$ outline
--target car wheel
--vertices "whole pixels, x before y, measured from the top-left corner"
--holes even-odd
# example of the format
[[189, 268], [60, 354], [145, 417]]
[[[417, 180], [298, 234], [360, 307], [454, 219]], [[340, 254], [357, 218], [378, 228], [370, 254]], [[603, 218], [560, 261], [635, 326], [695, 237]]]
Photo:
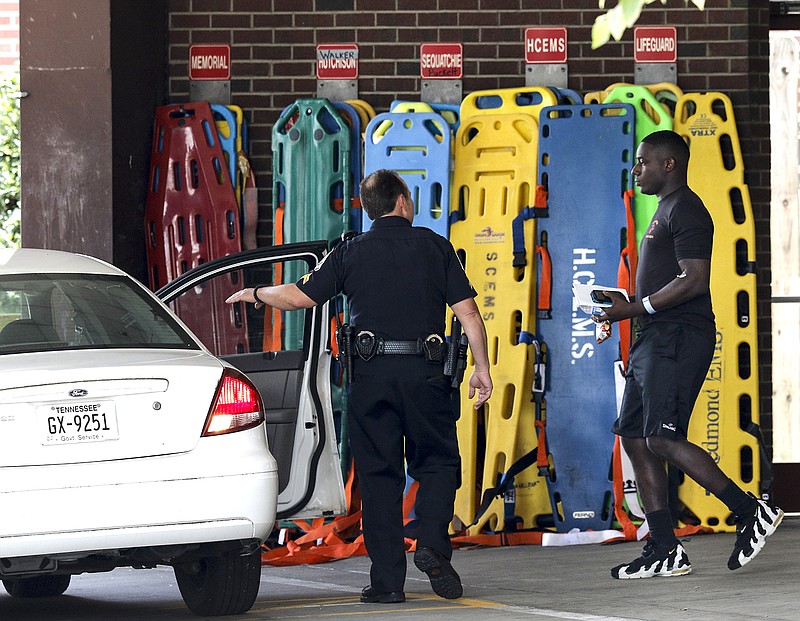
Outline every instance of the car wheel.
[[64, 593], [70, 584], [71, 575], [44, 575], [27, 578], [11, 579], [6, 579], [2, 580], [4, 588], [12, 597], [21, 598], [32, 598], [51, 597], [60, 595]]
[[232, 615], [244, 613], [252, 607], [259, 590], [261, 570], [261, 553], [259, 549], [255, 553], [243, 556], [235, 552], [228, 552], [218, 557], [207, 557], [198, 561], [174, 566], [174, 571], [180, 592], [185, 603], [192, 612], [200, 616], [209, 616]]

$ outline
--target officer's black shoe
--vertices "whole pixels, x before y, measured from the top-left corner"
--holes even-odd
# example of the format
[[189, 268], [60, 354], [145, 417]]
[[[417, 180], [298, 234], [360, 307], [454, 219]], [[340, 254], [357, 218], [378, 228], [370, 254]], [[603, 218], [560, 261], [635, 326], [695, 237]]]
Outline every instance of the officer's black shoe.
[[371, 586], [368, 586], [363, 589], [359, 600], [363, 603], [400, 603], [405, 602], [405, 595], [403, 591], [395, 592], [382, 592], [378, 591]]
[[450, 599], [456, 599], [462, 596], [463, 590], [459, 576], [448, 560], [431, 548], [423, 547], [417, 549], [414, 556], [414, 562], [417, 568], [428, 575], [434, 593], [443, 598]]

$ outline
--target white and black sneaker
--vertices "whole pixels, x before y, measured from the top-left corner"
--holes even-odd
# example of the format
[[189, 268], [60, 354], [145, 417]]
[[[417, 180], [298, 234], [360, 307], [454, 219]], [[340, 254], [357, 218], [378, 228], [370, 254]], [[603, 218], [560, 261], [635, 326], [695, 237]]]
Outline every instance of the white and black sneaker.
[[734, 549], [728, 561], [728, 569], [733, 570], [740, 568], [750, 562], [763, 548], [767, 537], [774, 533], [784, 516], [784, 511], [761, 500], [756, 499], [756, 507], [753, 512], [745, 516], [737, 517], [736, 540]]
[[619, 565], [611, 569], [612, 577], [618, 579], [637, 579], [657, 577], [668, 577], [686, 575], [692, 572], [692, 568], [685, 550], [679, 542], [669, 547], [660, 546], [649, 536], [641, 556], [630, 562]]

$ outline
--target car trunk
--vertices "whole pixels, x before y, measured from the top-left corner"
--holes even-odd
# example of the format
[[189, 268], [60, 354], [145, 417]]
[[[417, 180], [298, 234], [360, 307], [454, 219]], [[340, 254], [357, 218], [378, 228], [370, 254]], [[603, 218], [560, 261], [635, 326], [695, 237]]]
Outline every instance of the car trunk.
[[32, 353], [0, 356], [0, 467], [83, 463], [146, 457], [191, 451], [199, 441], [222, 371], [221, 364], [203, 352], [153, 349], [117, 349]]

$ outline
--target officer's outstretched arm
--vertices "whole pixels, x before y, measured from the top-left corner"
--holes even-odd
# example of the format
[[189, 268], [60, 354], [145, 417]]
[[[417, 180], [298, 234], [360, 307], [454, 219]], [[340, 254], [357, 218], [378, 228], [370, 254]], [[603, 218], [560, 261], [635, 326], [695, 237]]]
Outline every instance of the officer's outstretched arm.
[[473, 298], [468, 298], [453, 305], [452, 309], [468, 338], [475, 365], [474, 371], [469, 381], [469, 398], [474, 397], [477, 390], [477, 397], [474, 403], [476, 409], [480, 408], [491, 396], [493, 385], [491, 380], [486, 329], [478, 307]]
[[259, 286], [255, 288], [245, 288], [231, 295], [225, 302], [230, 304], [240, 301], [256, 304], [256, 308], [266, 304], [280, 310], [294, 310], [316, 306], [316, 302], [307, 295], [294, 283], [288, 283], [274, 286]]

